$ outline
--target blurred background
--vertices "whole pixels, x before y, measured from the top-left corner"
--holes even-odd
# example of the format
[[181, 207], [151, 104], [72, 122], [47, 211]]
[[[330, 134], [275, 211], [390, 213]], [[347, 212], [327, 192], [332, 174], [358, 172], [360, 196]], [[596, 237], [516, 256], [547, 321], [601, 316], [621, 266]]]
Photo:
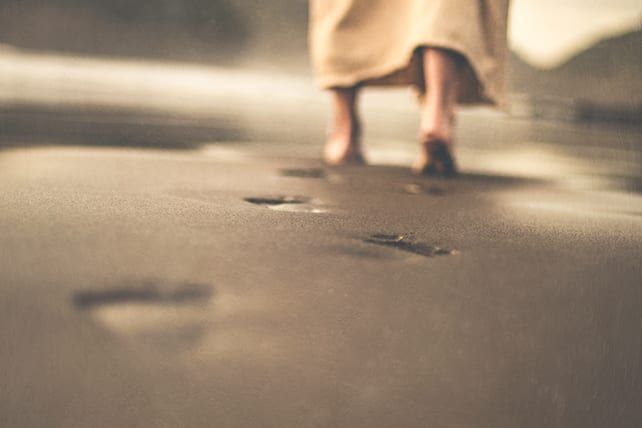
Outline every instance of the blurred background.
[[[46, 139], [64, 143], [124, 144], [184, 147], [211, 141], [290, 141], [295, 149], [314, 154], [323, 141], [325, 105], [322, 94], [315, 89], [307, 55], [307, 0], [150, 0], [145, 2], [82, 0], [1, 0], [0, 5], [0, 116], [4, 145]], [[542, 147], [562, 146], [575, 170], [580, 160], [626, 177], [640, 177], [640, 119], [642, 115], [642, 84], [641, 27], [642, 7], [637, 0], [564, 0], [514, 0], [511, 13], [510, 103], [507, 114], [478, 109], [464, 113], [460, 128], [464, 160], [472, 170], [489, 165], [488, 157], [500, 169], [529, 154], [516, 154], [503, 163], [490, 154], [484, 157], [480, 150], [496, 151], [519, 140], [521, 149], [542, 152]], [[413, 156], [416, 106], [406, 91], [376, 91], [365, 97], [366, 116], [372, 117], [369, 138], [374, 160], [405, 163]]]

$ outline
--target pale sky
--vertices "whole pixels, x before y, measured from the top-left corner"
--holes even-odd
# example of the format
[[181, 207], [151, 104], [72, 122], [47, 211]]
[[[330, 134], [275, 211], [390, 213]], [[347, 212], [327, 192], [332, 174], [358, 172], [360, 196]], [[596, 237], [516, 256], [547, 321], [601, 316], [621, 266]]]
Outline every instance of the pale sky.
[[533, 64], [544, 67], [551, 67], [559, 64], [583, 48], [606, 36], [622, 33], [642, 28], [642, 0], [512, 0], [510, 31], [510, 37], [513, 48]]

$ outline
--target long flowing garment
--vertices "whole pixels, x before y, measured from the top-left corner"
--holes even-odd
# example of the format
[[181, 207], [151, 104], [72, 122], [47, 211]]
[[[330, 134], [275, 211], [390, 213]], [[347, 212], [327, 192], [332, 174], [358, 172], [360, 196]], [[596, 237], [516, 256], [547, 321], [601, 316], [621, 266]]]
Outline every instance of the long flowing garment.
[[463, 104], [487, 104], [504, 105], [505, 64], [507, 57], [507, 24], [509, 0], [310, 0], [310, 45], [312, 59], [319, 85], [323, 88], [348, 87], [358, 85], [413, 85], [422, 93], [430, 89], [425, 87], [422, 65], [418, 52], [421, 47], [443, 48], [454, 52], [464, 59], [465, 64], [459, 91], [459, 102]]

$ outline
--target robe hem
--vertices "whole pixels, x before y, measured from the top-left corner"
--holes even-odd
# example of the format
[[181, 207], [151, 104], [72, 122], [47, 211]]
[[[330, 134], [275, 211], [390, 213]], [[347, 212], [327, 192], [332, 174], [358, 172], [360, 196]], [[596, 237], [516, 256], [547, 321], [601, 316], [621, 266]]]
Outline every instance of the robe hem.
[[475, 62], [471, 60], [471, 56], [462, 47], [451, 42], [446, 42], [434, 40], [423, 40], [413, 43], [409, 52], [406, 50], [403, 57], [397, 61], [392, 61], [382, 66], [359, 71], [344, 75], [327, 75], [323, 77], [317, 75], [317, 84], [324, 89], [329, 89], [345, 87], [352, 87], [357, 85], [372, 86], [389, 86], [394, 87], [413, 86], [418, 89], [420, 88], [416, 81], [402, 79], [395, 81], [385, 82], [386, 78], [390, 78], [412, 66], [413, 55], [418, 48], [427, 47], [441, 48], [453, 51], [465, 58], [467, 65], [472, 71], [477, 81], [478, 89], [477, 96], [460, 98], [457, 104], [470, 106], [479, 105], [494, 106], [501, 109], [505, 107], [505, 101], [503, 96], [489, 93], [487, 80], [480, 71]]

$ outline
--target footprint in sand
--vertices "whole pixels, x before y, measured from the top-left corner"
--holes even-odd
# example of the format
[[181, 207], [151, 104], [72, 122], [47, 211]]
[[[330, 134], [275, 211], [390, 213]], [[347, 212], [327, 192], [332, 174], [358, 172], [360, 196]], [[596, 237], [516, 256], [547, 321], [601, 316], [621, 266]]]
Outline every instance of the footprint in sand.
[[322, 179], [326, 177], [326, 172], [321, 168], [293, 168], [291, 169], [283, 169], [279, 170], [279, 174], [284, 177], [303, 178], [318, 179]]
[[412, 183], [404, 186], [403, 189], [404, 193], [414, 195], [425, 194], [433, 196], [446, 196], [446, 190], [442, 187], [434, 185], [430, 186], [426, 186], [421, 184]]
[[172, 352], [186, 348], [199, 342], [208, 329], [206, 321], [209, 304], [215, 293], [213, 287], [205, 284], [187, 282], [177, 283], [147, 279], [137, 281], [133, 280], [104, 287], [100, 289], [77, 291], [72, 298], [72, 303], [79, 310], [87, 314], [95, 321], [122, 337]]
[[266, 197], [250, 197], [244, 198], [245, 201], [256, 205], [263, 206], [273, 210], [280, 211], [304, 213], [313, 213], [317, 214], [330, 212], [319, 201], [308, 197], [300, 196], [268, 196]]
[[411, 234], [374, 234], [362, 240], [366, 243], [380, 246], [394, 248], [406, 252], [426, 257], [433, 257], [460, 254], [457, 250], [446, 249], [436, 246], [414, 240]]

